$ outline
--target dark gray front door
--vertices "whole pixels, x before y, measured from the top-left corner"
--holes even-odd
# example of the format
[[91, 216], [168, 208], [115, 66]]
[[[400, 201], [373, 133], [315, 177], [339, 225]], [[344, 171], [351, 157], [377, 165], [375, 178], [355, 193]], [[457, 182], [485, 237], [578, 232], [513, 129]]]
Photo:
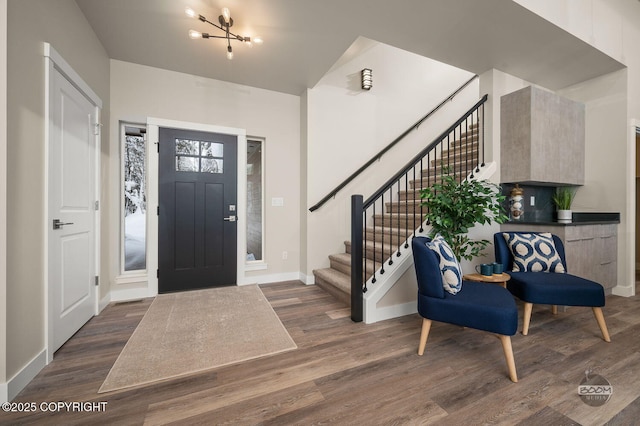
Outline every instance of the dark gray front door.
[[158, 284], [160, 293], [197, 289], [236, 284], [237, 224], [236, 220], [237, 154], [237, 136], [186, 130], [161, 128], [159, 142], [159, 259]]

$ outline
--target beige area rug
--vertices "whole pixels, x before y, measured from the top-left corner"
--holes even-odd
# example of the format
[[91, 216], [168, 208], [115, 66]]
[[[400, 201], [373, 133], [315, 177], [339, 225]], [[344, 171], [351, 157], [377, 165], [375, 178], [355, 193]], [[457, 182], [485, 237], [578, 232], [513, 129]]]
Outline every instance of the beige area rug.
[[197, 372], [295, 349], [297, 347], [258, 286], [253, 285], [211, 289], [159, 295], [153, 302], [117, 359], [100, 389], [100, 393], [138, 386], [191, 374]]

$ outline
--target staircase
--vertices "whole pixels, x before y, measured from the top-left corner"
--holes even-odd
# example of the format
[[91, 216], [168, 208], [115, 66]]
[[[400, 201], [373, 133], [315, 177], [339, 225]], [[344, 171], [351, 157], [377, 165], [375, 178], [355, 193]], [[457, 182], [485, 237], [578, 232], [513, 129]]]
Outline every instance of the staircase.
[[[397, 191], [390, 201], [385, 202], [385, 213], [375, 214], [368, 218], [365, 228], [363, 270], [367, 280], [375, 274], [380, 274], [379, 268], [392, 260], [399, 247], [421, 226], [426, 208], [421, 206], [420, 190], [429, 186], [445, 175], [454, 174], [460, 180], [466, 177], [466, 171], [478, 165], [478, 142], [479, 138], [478, 123], [470, 124], [466, 133], [455, 132], [450, 135], [451, 142], [444, 141], [445, 148], [438, 149], [434, 159], [428, 162], [428, 167], [421, 170], [415, 179], [408, 180], [408, 188]], [[351, 282], [351, 241], [344, 241], [345, 252], [329, 255], [330, 267], [313, 271], [316, 284], [345, 304], [350, 305]], [[443, 164], [448, 168], [448, 173], [444, 173]], [[460, 171], [465, 171], [463, 176]]]

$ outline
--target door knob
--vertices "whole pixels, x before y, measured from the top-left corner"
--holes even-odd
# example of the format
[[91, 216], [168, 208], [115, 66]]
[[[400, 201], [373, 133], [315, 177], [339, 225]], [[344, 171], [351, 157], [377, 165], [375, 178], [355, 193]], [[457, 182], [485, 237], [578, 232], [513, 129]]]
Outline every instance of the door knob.
[[65, 225], [73, 225], [73, 223], [72, 222], [64, 223], [59, 219], [53, 219], [53, 229], [60, 229]]
[[230, 215], [232, 216], [226, 217], [223, 219], [226, 221], [235, 222], [236, 220], [236, 216], [234, 215]]

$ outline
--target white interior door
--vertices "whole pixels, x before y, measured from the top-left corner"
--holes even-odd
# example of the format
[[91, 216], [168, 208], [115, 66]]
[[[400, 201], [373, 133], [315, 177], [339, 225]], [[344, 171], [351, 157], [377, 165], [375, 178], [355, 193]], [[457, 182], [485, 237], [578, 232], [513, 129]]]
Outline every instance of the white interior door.
[[95, 314], [96, 272], [95, 247], [95, 210], [96, 136], [94, 132], [98, 110], [82, 93], [54, 68], [50, 76], [50, 104], [48, 180], [48, 268], [50, 338], [48, 350], [52, 354]]

